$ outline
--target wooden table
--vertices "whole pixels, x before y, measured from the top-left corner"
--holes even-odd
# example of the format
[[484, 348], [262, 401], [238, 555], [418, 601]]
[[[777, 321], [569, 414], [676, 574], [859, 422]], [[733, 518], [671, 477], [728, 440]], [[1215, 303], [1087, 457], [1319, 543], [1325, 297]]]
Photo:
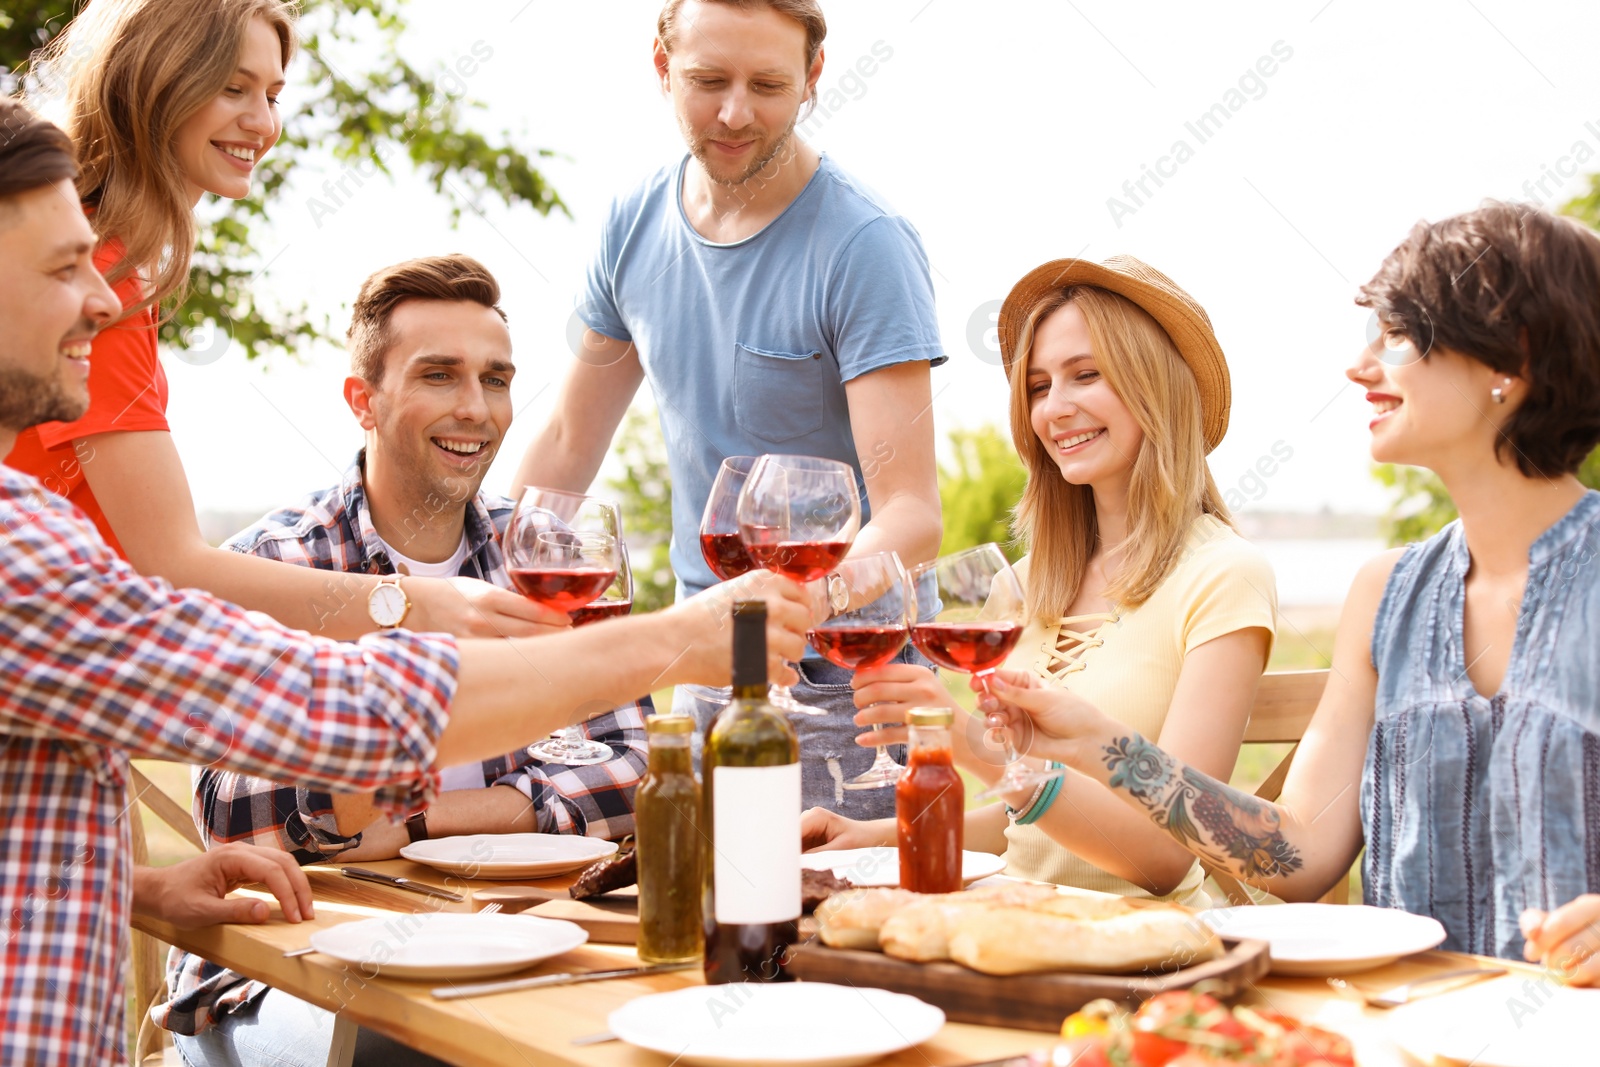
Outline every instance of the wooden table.
[[[277, 919], [259, 926], [231, 925], [181, 932], [161, 922], [135, 917], [138, 929], [241, 972], [447, 1061], [469, 1067], [533, 1064], [542, 1065], [665, 1067], [666, 1058], [617, 1042], [575, 1047], [571, 1039], [606, 1030], [608, 1013], [634, 997], [701, 983], [698, 970], [449, 1001], [434, 1000], [429, 991], [436, 983], [369, 977], [362, 969], [315, 953], [287, 960], [282, 952], [306, 945], [312, 930], [379, 915], [435, 909], [469, 911], [470, 903], [456, 904], [341, 877], [332, 868], [307, 868], [316, 897], [316, 919], [295, 926]], [[1269, 977], [1257, 984], [1249, 999], [1351, 1037], [1363, 1067], [1414, 1067], [1419, 1062], [1402, 1052], [1389, 1037], [1392, 1016], [1335, 995], [1322, 980]], [[1016, 1055], [1052, 1044], [1048, 1033], [949, 1023], [934, 1039], [879, 1062], [892, 1067], [945, 1067]], [[1381, 990], [1440, 971], [1489, 962], [1453, 953], [1429, 952], [1357, 976], [1361, 985]], [[523, 973], [534, 974], [636, 965], [633, 949], [622, 946], [588, 945]], [[472, 889], [498, 884], [457, 880], [403, 860], [359, 865], [412, 878], [469, 896]], [[1521, 968], [1499, 981], [1522, 983], [1533, 968]], [[571, 878], [521, 883], [559, 887]]]

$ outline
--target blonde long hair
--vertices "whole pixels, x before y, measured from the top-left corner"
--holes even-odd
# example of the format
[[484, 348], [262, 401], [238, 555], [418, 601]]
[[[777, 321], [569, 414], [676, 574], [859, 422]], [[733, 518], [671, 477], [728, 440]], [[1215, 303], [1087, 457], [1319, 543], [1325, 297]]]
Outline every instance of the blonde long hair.
[[136, 272], [146, 281], [144, 300], [124, 312], [125, 317], [170, 300], [174, 307], [185, 296], [197, 234], [190, 193], [175, 147], [179, 126], [223, 90], [236, 69], [251, 20], [262, 17], [277, 32], [285, 66], [293, 53], [295, 9], [290, 0], [95, 0], [44, 49], [33, 79], [47, 97], [56, 84], [64, 92], [62, 125], [75, 142], [81, 171], [76, 187], [84, 203], [94, 208], [91, 221], [101, 241], [120, 239], [126, 252], [107, 277], [114, 284]]
[[1027, 603], [1029, 618], [1057, 622], [1076, 599], [1096, 547], [1098, 526], [1091, 486], [1069, 484], [1032, 427], [1027, 371], [1038, 326], [1045, 318], [1071, 303], [1085, 318], [1097, 367], [1142, 431], [1145, 439], [1133, 462], [1128, 499], [1129, 528], [1121, 565], [1105, 593], [1108, 599], [1126, 609], [1146, 602], [1179, 561], [1195, 517], [1207, 513], [1232, 527], [1232, 521], [1206, 465], [1199, 390], [1194, 377], [1166, 332], [1148, 313], [1127, 298], [1096, 286], [1078, 285], [1048, 293], [1029, 310], [1007, 371], [1011, 387], [1010, 422], [1015, 446], [1027, 469], [1027, 484], [1013, 515], [1013, 530], [1029, 549]]

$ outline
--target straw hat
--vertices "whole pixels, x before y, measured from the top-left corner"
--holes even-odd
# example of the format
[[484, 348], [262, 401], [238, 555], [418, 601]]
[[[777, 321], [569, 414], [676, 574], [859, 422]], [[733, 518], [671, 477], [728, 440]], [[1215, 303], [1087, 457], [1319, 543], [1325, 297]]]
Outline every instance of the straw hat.
[[1194, 375], [1200, 392], [1203, 439], [1208, 453], [1222, 440], [1228, 427], [1231, 398], [1230, 377], [1223, 352], [1204, 309], [1170, 278], [1132, 256], [1118, 255], [1099, 263], [1080, 259], [1058, 259], [1035, 268], [1014, 285], [999, 314], [998, 333], [1003, 363], [1009, 373], [1028, 311], [1045, 295], [1073, 285], [1090, 285], [1119, 294], [1145, 310], [1164, 328]]

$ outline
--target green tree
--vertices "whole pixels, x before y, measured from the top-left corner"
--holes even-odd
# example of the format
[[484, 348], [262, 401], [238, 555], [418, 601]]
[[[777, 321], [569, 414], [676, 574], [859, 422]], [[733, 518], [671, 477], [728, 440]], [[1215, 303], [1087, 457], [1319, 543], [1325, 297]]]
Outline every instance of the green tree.
[[1020, 558], [1024, 546], [1012, 539], [1009, 524], [1010, 515], [1026, 484], [1026, 472], [1007, 435], [991, 424], [973, 429], [955, 429], [949, 434], [952, 462], [939, 464], [939, 487], [943, 518], [943, 538], [940, 548], [941, 555], [988, 542], [999, 543], [1013, 562]]
[[612, 450], [622, 464], [622, 476], [607, 479], [606, 487], [622, 505], [624, 529], [635, 583], [634, 602], [636, 612], [651, 611], [672, 603], [675, 595], [675, 578], [669, 558], [672, 518], [671, 486], [664, 440], [655, 413], [635, 408], [628, 412]]
[[[525, 152], [504, 135], [494, 140], [471, 129], [467, 114], [482, 105], [467, 98], [463, 78], [450, 68], [419, 70], [402, 57], [399, 49], [406, 35], [405, 0], [302, 0], [300, 30], [304, 67], [285, 95], [284, 136], [258, 170], [254, 194], [248, 199], [204, 204], [188, 299], [162, 326], [162, 342], [181, 351], [201, 345], [217, 353], [215, 336], [231, 336], [251, 359], [273, 351], [297, 352], [314, 340], [330, 337], [329, 324], [305, 307], [260, 306], [251, 285], [263, 266], [253, 248], [251, 230], [275, 199], [281, 200], [288, 175], [297, 164], [319, 158], [343, 168], [333, 185], [358, 186], [400, 160], [425, 177], [437, 195], [449, 192], [447, 214], [453, 224], [465, 208], [478, 214], [491, 196], [511, 206], [526, 205], [543, 215], [568, 209], [532, 161], [553, 154], [548, 148]], [[28, 58], [66, 25], [77, 6], [70, 0], [32, 0], [0, 12], [0, 91], [11, 92], [28, 81]], [[340, 70], [324, 54], [356, 42], [384, 59], [376, 70]], [[492, 45], [478, 42], [476, 61], [492, 54]], [[321, 204], [330, 212], [340, 206], [324, 197]]]
[[[1435, 475], [1425, 469], [1378, 464], [1373, 470], [1374, 476], [1382, 483], [1395, 491], [1389, 508], [1384, 517], [1384, 533], [1392, 546], [1425, 539], [1456, 518], [1458, 513], [1443, 485]], [[1600, 229], [1600, 173], [1589, 177], [1590, 190], [1563, 205], [1559, 212], [1578, 219], [1591, 228]], [[1600, 448], [1588, 456], [1578, 473], [1579, 478], [1587, 487], [1600, 489]]]

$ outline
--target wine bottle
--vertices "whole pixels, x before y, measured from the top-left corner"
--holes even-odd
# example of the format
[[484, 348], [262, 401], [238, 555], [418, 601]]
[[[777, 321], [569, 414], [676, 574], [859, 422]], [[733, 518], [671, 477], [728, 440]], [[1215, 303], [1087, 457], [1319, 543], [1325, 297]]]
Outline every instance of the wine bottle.
[[733, 698], [708, 730], [703, 756], [703, 827], [708, 845], [703, 903], [705, 981], [711, 983], [786, 981], [789, 950], [799, 937], [801, 777], [798, 740], [786, 717], [767, 702], [766, 605], [760, 601], [737, 601], [733, 614]]

